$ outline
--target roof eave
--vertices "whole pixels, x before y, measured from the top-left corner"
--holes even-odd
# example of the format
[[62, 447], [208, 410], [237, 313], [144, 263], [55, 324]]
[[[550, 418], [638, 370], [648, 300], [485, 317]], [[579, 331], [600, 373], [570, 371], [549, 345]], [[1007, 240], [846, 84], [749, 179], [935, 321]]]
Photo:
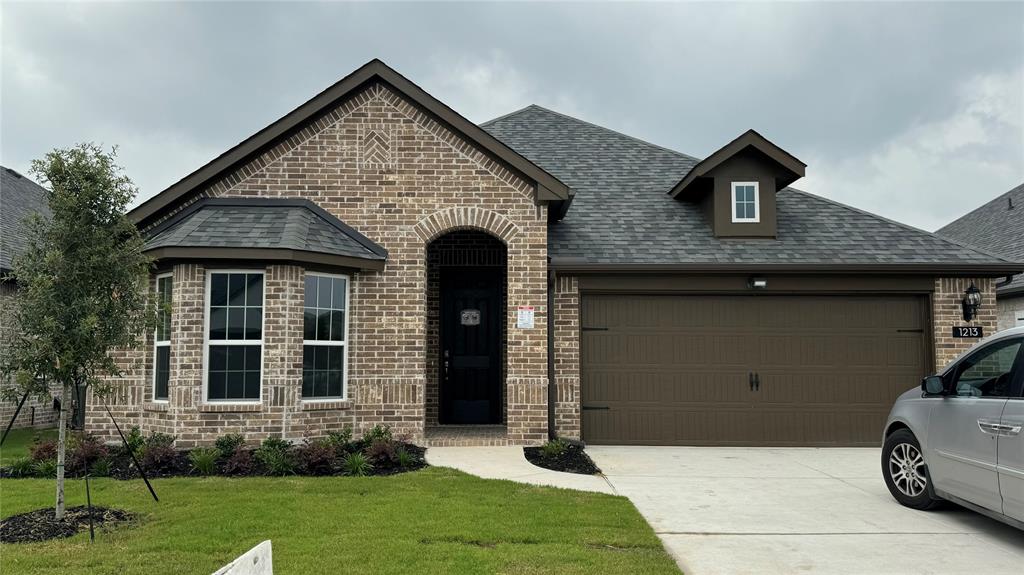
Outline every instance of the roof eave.
[[683, 273], [704, 274], [727, 273], [784, 273], [789, 274], [810, 273], [905, 275], [965, 276], [998, 277], [1013, 273], [1020, 273], [1021, 264], [1010, 264], [926, 263], [922, 264], [906, 263], [880, 264], [767, 264], [745, 263], [686, 263], [664, 264], [596, 263], [554, 257], [551, 262], [551, 269], [564, 273], [593, 274], [618, 274]]
[[195, 246], [172, 246], [153, 248], [144, 252], [157, 261], [168, 260], [235, 261], [283, 262], [316, 265], [372, 271], [380, 271], [384, 269], [386, 261], [382, 259], [373, 259], [282, 248], [250, 248]]

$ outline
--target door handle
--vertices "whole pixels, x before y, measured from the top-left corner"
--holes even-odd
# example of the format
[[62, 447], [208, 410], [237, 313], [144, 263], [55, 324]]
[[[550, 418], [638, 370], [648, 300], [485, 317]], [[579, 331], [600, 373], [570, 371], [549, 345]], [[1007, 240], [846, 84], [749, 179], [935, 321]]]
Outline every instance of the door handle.
[[1021, 432], [1024, 425], [1016, 424], [1004, 424], [994, 421], [979, 418], [978, 423], [979, 428], [983, 433], [1000, 436], [1016, 436]]
[[760, 384], [759, 373], [755, 373], [753, 382], [755, 391], [759, 391], [760, 387]]
[[751, 391], [754, 391], [754, 377], [753, 372], [749, 372], [748, 375], [748, 380], [749, 386]]

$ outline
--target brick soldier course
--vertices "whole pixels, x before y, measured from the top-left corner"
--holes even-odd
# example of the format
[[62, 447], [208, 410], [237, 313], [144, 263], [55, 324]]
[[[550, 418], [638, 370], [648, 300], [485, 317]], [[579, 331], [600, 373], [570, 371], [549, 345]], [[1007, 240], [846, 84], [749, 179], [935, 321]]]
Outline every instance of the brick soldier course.
[[[691, 209], [667, 194], [696, 160], [584, 123], [551, 113], [533, 129], [517, 123], [538, 111], [532, 108], [477, 128], [378, 61], [373, 61], [281, 120], [147, 202], [130, 214], [147, 236], [158, 274], [172, 274], [169, 393], [166, 401], [154, 400], [154, 335], [115, 355], [124, 371], [111, 398], [90, 397], [86, 424], [89, 431], [111, 439], [114, 434], [104, 403], [123, 424], [176, 435], [181, 447], [206, 445], [225, 433], [241, 433], [252, 443], [271, 436], [299, 440], [350, 427], [359, 431], [382, 423], [422, 444], [539, 444], [553, 435], [587, 439], [582, 423], [580, 306], [595, 277], [674, 278], [677, 292], [690, 275], [682, 256], [663, 254], [694, 241], [692, 224], [682, 225], [683, 236], [669, 240], [655, 236], [675, 233], [672, 222], [646, 230], [630, 210], [654, 210], [635, 195], [650, 185], [661, 210]], [[494, 267], [501, 270], [501, 420], [489, 426], [439, 427], [440, 297], [439, 270], [446, 266]], [[258, 401], [206, 400], [209, 272], [228, 269], [263, 272], [261, 384]], [[343, 274], [348, 278], [346, 395], [336, 399], [303, 399], [305, 286], [308, 274]], [[933, 305], [934, 360], [940, 364], [971, 342], [947, 338], [952, 325], [958, 325], [959, 299], [972, 280], [985, 294], [976, 324], [994, 330], [993, 281], [1008, 265], [928, 237], [922, 248], [937, 254], [925, 275]], [[654, 173], [608, 197], [596, 190], [641, 167]], [[751, 245], [787, 241], [790, 199], [779, 192], [779, 238], [746, 240]], [[560, 154], [559, 138], [579, 138], [564, 147], [587, 155], [574, 164]], [[597, 212], [617, 210], [621, 224], [591, 226]], [[912, 233], [869, 215], [857, 216], [894, 234]], [[533, 328], [518, 325], [518, 308], [533, 308]], [[604, 244], [641, 231], [643, 239], [624, 245]], [[878, 264], [871, 274], [898, 273]], [[646, 260], [659, 250], [666, 263]], [[554, 385], [554, 404], [548, 408], [549, 385]], [[697, 271], [703, 278], [715, 272], [711, 267]], [[626, 157], [631, 168], [614, 171]], [[722, 274], [747, 274], [735, 266]], [[229, 229], [209, 229], [216, 220]], [[261, 217], [278, 209], [279, 219]], [[549, 318], [553, 326], [549, 360]], [[844, 210], [831, 204], [819, 211]], [[651, 267], [629, 272], [632, 264]]]

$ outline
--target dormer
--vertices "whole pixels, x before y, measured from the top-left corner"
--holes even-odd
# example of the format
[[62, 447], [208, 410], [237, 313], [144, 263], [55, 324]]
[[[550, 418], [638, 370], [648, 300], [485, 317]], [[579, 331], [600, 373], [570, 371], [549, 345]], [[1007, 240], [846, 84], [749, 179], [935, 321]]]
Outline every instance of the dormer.
[[674, 199], [701, 204], [716, 237], [755, 238], [775, 238], [777, 234], [776, 193], [804, 175], [806, 165], [753, 130], [749, 130], [694, 166], [690, 171], [669, 193]]

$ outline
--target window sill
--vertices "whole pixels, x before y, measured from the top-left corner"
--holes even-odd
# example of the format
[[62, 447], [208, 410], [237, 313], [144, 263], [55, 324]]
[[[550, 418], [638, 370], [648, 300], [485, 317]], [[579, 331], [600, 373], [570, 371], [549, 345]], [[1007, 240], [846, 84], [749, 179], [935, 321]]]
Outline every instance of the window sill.
[[253, 413], [263, 411], [263, 404], [259, 402], [253, 402], [251, 403], [203, 403], [198, 406], [198, 411], [204, 413], [219, 413], [242, 412]]
[[169, 409], [169, 405], [168, 401], [164, 400], [162, 401], [151, 401], [143, 403], [143, 411], [150, 412], [167, 412]]
[[305, 411], [344, 410], [352, 408], [352, 401], [345, 399], [326, 399], [320, 400], [316, 399], [300, 400], [301, 410]]

